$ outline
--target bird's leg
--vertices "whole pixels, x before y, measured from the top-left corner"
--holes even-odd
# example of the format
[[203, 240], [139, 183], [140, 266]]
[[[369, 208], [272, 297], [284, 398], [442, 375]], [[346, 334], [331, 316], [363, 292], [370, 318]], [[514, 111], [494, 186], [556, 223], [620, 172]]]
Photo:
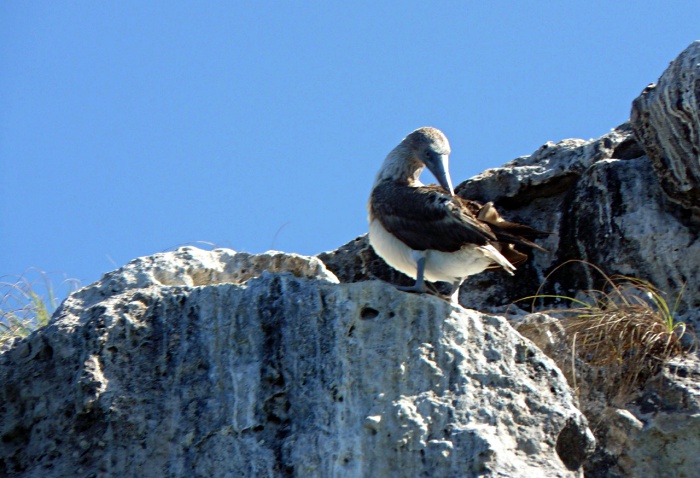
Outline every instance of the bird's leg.
[[462, 280], [456, 280], [452, 285], [452, 287], [451, 302], [455, 304], [459, 304], [459, 295], [461, 284], [462, 284]]
[[425, 257], [420, 257], [417, 262], [417, 275], [416, 282], [414, 286], [418, 291], [422, 292], [426, 292], [427, 290], [424, 280], [424, 274], [426, 259]]
[[427, 288], [424, 279], [424, 274], [426, 258], [425, 257], [421, 257], [417, 259], [417, 275], [416, 281], [414, 285], [409, 287], [401, 286], [396, 286], [399, 290], [408, 292], [427, 293]]

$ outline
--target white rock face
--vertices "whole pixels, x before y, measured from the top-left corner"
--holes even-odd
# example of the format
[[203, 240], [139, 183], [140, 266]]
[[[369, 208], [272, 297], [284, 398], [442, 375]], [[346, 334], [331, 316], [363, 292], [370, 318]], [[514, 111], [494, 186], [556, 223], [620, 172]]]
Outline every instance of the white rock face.
[[610, 419], [610, 438], [605, 440], [614, 448], [610, 450], [617, 455], [621, 470], [628, 476], [655, 476], [686, 477], [695, 476], [700, 468], [700, 379], [700, 362], [696, 355], [687, 358], [673, 360], [657, 378], [649, 383], [638, 399], [629, 406], [629, 410], [618, 410]]
[[379, 281], [340, 285], [318, 259], [275, 253], [253, 256], [226, 250], [204, 251], [188, 248], [138, 259], [69, 297], [48, 327], [19, 342], [0, 357], [0, 474], [33, 477], [94, 476], [304, 476], [413, 476], [449, 476], [550, 477], [580, 476], [579, 465], [594, 446], [592, 436], [558, 367], [533, 345], [512, 329], [504, 319], [453, 306], [439, 298], [402, 293]]

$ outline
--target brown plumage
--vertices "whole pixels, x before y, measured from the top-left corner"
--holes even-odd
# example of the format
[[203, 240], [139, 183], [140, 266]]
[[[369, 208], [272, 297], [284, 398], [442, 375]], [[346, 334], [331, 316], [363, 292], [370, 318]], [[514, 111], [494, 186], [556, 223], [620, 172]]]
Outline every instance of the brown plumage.
[[466, 243], [485, 245], [497, 239], [489, 227], [477, 218], [467, 206], [456, 196], [452, 196], [440, 186], [432, 185], [417, 187], [388, 183], [376, 186], [371, 195], [371, 214], [380, 219], [384, 227], [413, 250], [423, 251], [429, 249], [445, 252], [453, 252], [458, 250]]
[[[420, 128], [409, 135], [387, 156], [376, 178], [369, 202], [370, 242], [378, 255], [394, 268], [416, 279], [416, 285], [407, 290], [425, 292], [424, 280], [453, 282], [456, 291], [466, 277], [492, 267], [500, 267], [512, 274], [516, 265], [525, 261], [528, 257], [515, 249], [514, 245], [542, 248], [531, 241], [548, 234], [523, 225], [504, 221], [490, 202], [484, 205], [454, 195], [448, 168], [449, 144], [443, 133], [434, 128]], [[441, 184], [425, 186], [419, 182], [419, 175], [426, 165]]]
[[[491, 202], [484, 205], [476, 201], [449, 195], [443, 187], [436, 185], [428, 185], [420, 187], [383, 183], [373, 189], [370, 202], [373, 216], [380, 216], [383, 226], [391, 233], [413, 250], [422, 251], [429, 249], [445, 252], [456, 252], [466, 243], [479, 245], [498, 244], [497, 249], [515, 266], [527, 260], [527, 255], [515, 250], [514, 246], [525, 246], [547, 252], [531, 240], [548, 236], [550, 233], [537, 230], [525, 225], [504, 220]], [[488, 268], [499, 268], [499, 264], [493, 264]]]

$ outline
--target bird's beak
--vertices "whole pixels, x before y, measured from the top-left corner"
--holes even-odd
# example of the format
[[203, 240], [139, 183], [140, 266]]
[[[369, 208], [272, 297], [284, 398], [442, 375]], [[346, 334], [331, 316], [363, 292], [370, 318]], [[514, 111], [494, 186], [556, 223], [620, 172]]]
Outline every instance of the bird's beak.
[[427, 167], [435, 177], [440, 185], [450, 193], [450, 195], [454, 196], [454, 191], [449, 172], [449, 155], [437, 155], [432, 157], [430, 164], [426, 164]]

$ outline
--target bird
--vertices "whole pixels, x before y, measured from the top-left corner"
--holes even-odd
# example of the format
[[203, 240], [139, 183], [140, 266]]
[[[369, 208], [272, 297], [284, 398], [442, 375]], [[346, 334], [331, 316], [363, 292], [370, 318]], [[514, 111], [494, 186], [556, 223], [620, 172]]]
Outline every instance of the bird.
[[[500, 268], [513, 276], [517, 265], [527, 260], [527, 255], [515, 249], [515, 244], [546, 250], [530, 240], [550, 234], [524, 225], [507, 221], [501, 217], [492, 202], [484, 204], [455, 195], [449, 171], [449, 158], [451, 151], [448, 139], [441, 130], [431, 127], [421, 127], [410, 133], [388, 154], [375, 178], [368, 203], [369, 241], [375, 252], [390, 266], [416, 280], [413, 286], [397, 288], [404, 291], [422, 293], [428, 292], [425, 281], [439, 281], [452, 283], [451, 302], [457, 303], [461, 285], [467, 277], [491, 268]], [[423, 185], [418, 177], [426, 167], [438, 181], [438, 185]]]

